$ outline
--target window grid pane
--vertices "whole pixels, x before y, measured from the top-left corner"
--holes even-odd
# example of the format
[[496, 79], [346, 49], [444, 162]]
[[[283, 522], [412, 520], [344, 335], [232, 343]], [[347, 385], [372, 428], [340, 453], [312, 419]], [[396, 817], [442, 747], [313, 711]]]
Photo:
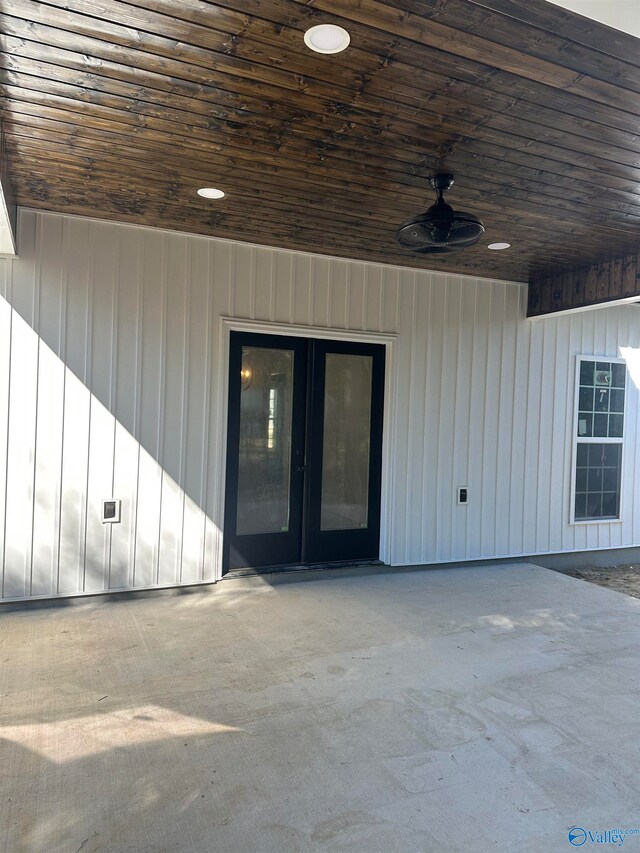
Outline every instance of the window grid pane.
[[618, 443], [591, 443], [582, 445], [578, 449], [584, 448], [587, 452], [579, 454], [578, 464], [576, 468], [576, 484], [574, 514], [576, 520], [619, 517], [619, 513], [622, 445]]
[[623, 418], [624, 412], [626, 369], [625, 365], [611, 362], [582, 361], [580, 368], [580, 383], [578, 397], [578, 414], [577, 437], [582, 438], [596, 437], [601, 438], [613, 437], [621, 438], [623, 434]]

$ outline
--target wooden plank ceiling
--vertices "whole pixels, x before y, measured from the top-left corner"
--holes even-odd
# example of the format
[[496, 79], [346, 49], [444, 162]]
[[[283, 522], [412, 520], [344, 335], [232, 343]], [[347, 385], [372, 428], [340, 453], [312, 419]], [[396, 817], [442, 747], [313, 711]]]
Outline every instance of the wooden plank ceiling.
[[[523, 280], [638, 253], [640, 214], [640, 41], [540, 0], [228, 0], [216, 3], [199, 0], [13, 0], [0, 6], [2, 110], [17, 201], [22, 205], [367, 260]], [[416, 256], [395, 243], [396, 226], [433, 203], [427, 177], [436, 170], [453, 171], [457, 182], [446, 198], [455, 207], [481, 216], [487, 236], [476, 246], [451, 255]], [[351, 47], [337, 56], [316, 55], [304, 46], [303, 31], [318, 23], [339, 23], [351, 34]], [[221, 201], [204, 201], [195, 194], [201, 186], [220, 186], [228, 195]], [[490, 241], [509, 241], [513, 248], [499, 253], [486, 250]]]

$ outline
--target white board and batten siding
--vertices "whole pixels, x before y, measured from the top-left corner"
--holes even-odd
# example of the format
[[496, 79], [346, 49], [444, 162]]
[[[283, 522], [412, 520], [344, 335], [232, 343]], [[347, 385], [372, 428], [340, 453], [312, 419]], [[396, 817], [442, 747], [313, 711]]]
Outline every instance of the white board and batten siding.
[[[640, 307], [620, 306], [531, 322], [524, 319], [526, 288], [519, 284], [355, 262], [22, 209], [19, 218], [19, 260], [0, 260], [0, 554], [3, 568], [0, 597], [7, 600], [214, 581], [220, 576], [225, 386], [221, 365], [223, 316], [316, 329], [396, 335], [390, 382], [393, 429], [387, 439], [385, 557], [396, 566], [640, 545], [640, 507], [632, 494], [640, 462], [636, 454], [639, 412], [637, 387], [629, 381], [621, 523], [569, 524], [575, 359], [578, 353], [617, 357], [621, 347], [640, 350]], [[122, 523], [101, 523], [102, 500], [122, 499]], [[469, 487], [469, 505], [457, 505], [457, 486]]]

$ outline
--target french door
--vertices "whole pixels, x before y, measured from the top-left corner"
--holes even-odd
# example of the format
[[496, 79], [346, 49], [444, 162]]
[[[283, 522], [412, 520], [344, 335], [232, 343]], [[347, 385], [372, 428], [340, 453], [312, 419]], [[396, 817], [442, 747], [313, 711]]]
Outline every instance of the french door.
[[265, 568], [271, 566], [377, 558], [379, 553], [381, 464], [384, 381], [384, 346], [378, 345], [232, 332], [230, 343], [229, 401], [223, 571], [240, 567]]

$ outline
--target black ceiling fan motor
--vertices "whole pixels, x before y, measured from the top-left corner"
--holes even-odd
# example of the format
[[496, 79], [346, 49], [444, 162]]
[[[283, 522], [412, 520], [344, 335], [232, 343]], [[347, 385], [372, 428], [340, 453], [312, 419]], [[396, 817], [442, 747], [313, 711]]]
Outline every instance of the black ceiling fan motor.
[[412, 218], [401, 225], [396, 236], [402, 246], [419, 253], [429, 254], [446, 253], [473, 245], [478, 242], [485, 230], [481, 220], [475, 215], [455, 210], [444, 201], [444, 192], [450, 188], [454, 181], [453, 175], [444, 173], [433, 176], [429, 180], [436, 193], [436, 201], [427, 211]]

